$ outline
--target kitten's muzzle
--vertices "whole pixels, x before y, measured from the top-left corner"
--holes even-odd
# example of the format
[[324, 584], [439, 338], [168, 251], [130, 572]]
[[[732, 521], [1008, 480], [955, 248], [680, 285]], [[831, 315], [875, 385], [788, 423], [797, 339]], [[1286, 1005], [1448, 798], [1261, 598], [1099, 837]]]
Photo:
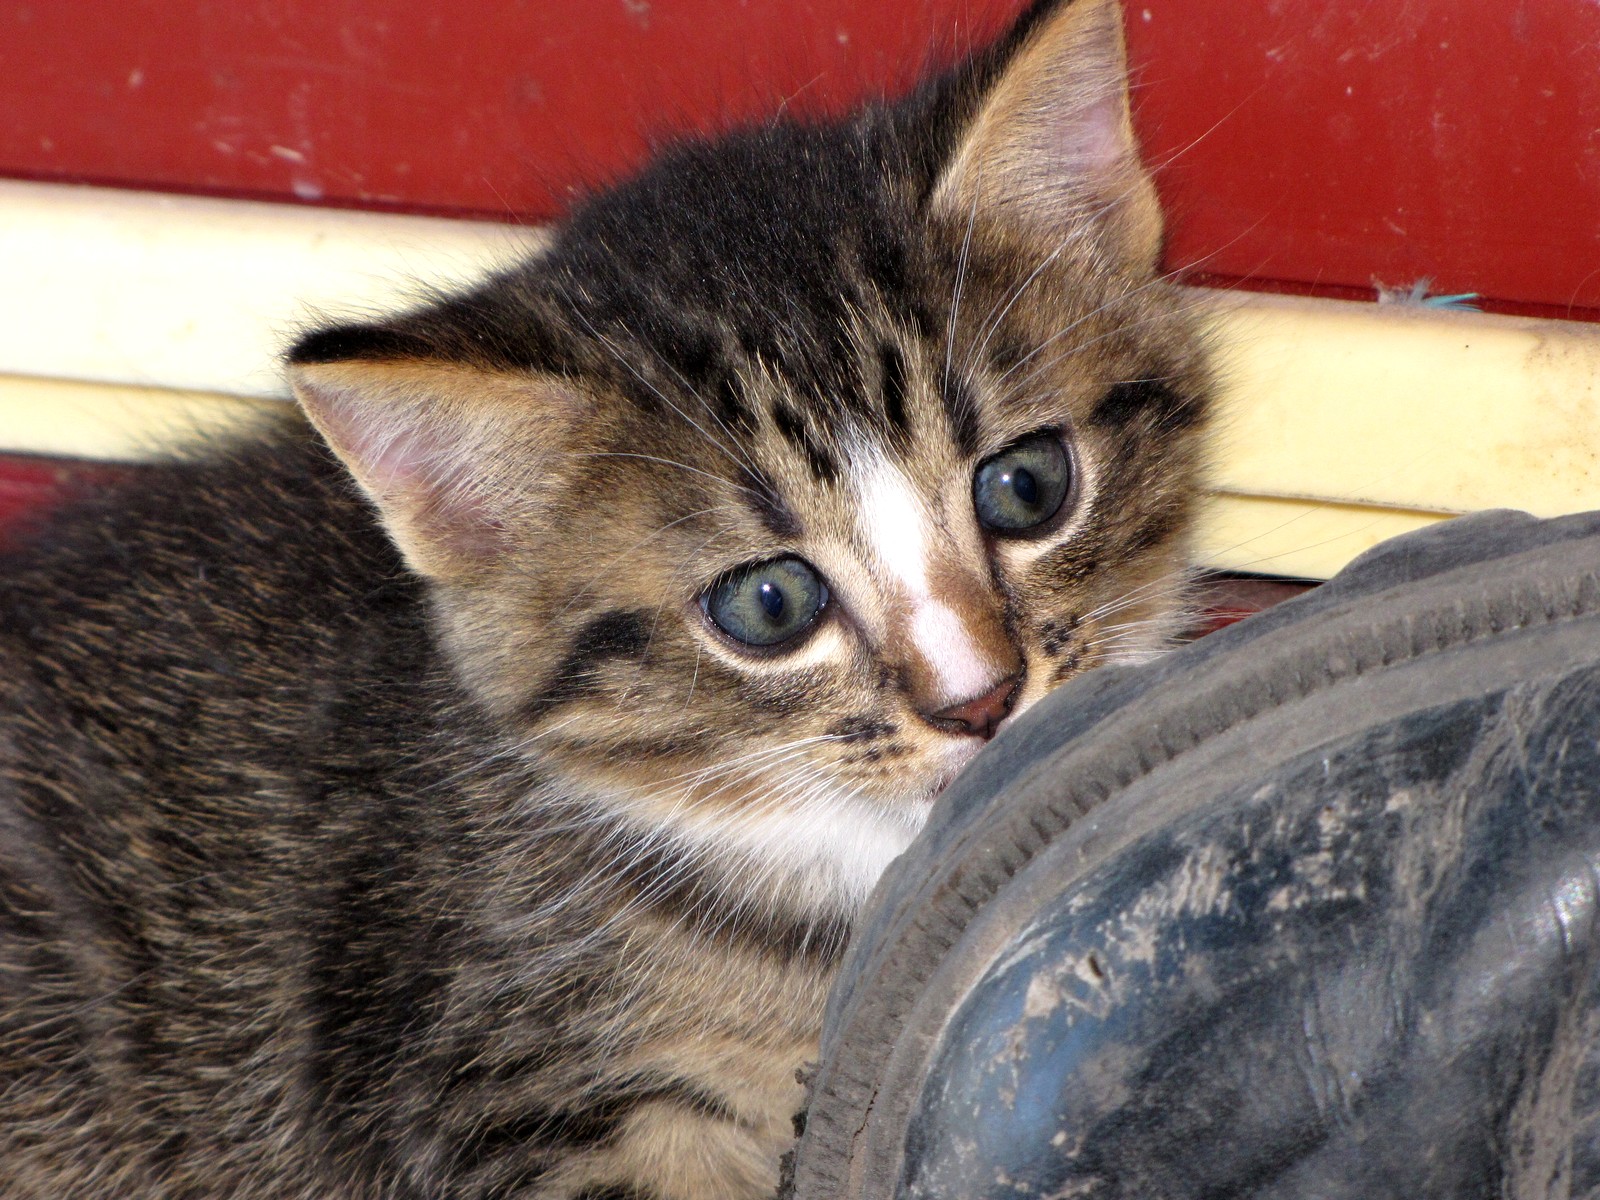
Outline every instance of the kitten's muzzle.
[[993, 737], [1001, 721], [1011, 712], [1022, 684], [1022, 674], [1017, 673], [1002, 680], [991, 689], [978, 696], [934, 712], [922, 714], [930, 724], [947, 732], [977, 736], [987, 740]]

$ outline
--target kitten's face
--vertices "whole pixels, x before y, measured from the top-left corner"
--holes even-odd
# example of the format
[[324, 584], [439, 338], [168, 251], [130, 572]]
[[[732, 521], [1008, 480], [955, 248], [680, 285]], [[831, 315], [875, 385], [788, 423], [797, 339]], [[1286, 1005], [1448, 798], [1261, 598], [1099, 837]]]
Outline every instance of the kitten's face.
[[[441, 627], [464, 680], [541, 762], [639, 824], [736, 859], [788, 898], [824, 908], [855, 905], [924, 818], [933, 798], [1003, 724], [1076, 672], [1158, 647], [1175, 611], [1207, 383], [1195, 339], [1172, 294], [1151, 272], [1147, 182], [1107, 170], [1091, 203], [1076, 191], [1037, 221], [1009, 210], [988, 184], [1018, 159], [1014, 124], [992, 128], [995, 103], [1014, 106], [1017, 74], [1059, 75], [1060, 39], [1096, 34], [1047, 28], [1024, 46], [944, 143], [886, 110], [839, 130], [768, 129], [727, 146], [691, 149], [578, 215], [547, 255], [461, 301], [397, 321], [373, 344], [340, 330], [298, 357], [322, 373], [301, 397], [374, 497], [413, 564], [433, 579]], [[400, 397], [372, 422], [359, 415], [374, 394]], [[1104, 143], [1109, 117], [1091, 111], [1085, 138]]]

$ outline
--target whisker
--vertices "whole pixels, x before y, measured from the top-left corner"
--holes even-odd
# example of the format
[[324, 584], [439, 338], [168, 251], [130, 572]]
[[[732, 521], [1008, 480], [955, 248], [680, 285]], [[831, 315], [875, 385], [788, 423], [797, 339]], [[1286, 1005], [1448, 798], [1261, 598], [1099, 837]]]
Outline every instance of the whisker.
[[1006, 316], [1033, 283], [1066, 249], [1076, 239], [1076, 235], [1070, 235], [1061, 241], [1053, 251], [1039, 263], [1023, 281], [1013, 289], [1002, 307], [997, 303], [997, 310], [980, 327], [978, 333], [982, 339], [977, 348], [966, 356], [965, 369], [969, 371], [977, 364], [982, 362], [984, 352]]
[[[1044, 351], [1094, 318], [1152, 288], [1169, 284], [1172, 276], [1159, 275], [1136, 286], [1130, 287], [1079, 316], [1044, 340], [998, 376], [993, 385], [997, 389], [1003, 387], [1009, 378]], [[1168, 319], [1167, 312], [1152, 317], [1118, 325], [1114, 330], [1086, 343], [1076, 343], [1061, 355], [1049, 361], [1046, 366], [1052, 366], [1066, 356], [1080, 351], [1087, 346], [1114, 334], [1137, 328], [1153, 320], [1158, 321]], [[1036, 369], [1023, 378], [1019, 390], [1037, 377], [1040, 370]], [[1191, 307], [1200, 308], [1200, 302], [1193, 301]]]
[[574, 314], [590, 333], [598, 341], [641, 383], [699, 433], [712, 445], [735, 461], [749, 464], [742, 451], [731, 447], [712, 435], [666, 395], [661, 389], [647, 379], [622, 350], [596, 328], [581, 310], [573, 309]]
[[975, 227], [978, 208], [978, 192], [975, 188], [967, 224], [958, 258], [956, 277], [954, 282], [951, 309], [948, 319], [946, 334], [946, 352], [942, 387], [947, 393], [949, 388], [956, 328], [969, 259], [971, 242]]

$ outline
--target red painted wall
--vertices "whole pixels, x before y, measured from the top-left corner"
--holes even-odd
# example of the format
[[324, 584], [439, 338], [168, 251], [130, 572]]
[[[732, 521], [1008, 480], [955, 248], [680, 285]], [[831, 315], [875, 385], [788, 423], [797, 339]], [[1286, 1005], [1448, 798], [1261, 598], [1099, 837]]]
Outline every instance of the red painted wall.
[[1374, 277], [1392, 286], [1432, 276], [1436, 292], [1481, 292], [1497, 307], [1594, 320], [1600, 307], [1600, 4], [1583, 0], [1132, 0], [1128, 12], [1134, 57], [1141, 65], [1140, 113], [1174, 226], [1173, 265], [1244, 279], [1285, 281], [1339, 294], [1353, 288], [1369, 296]]
[[[779, 104], [827, 110], [863, 92], [902, 86], [929, 54], [945, 57], [1006, 21], [1020, 0], [482, 0], [455, 5], [419, 0], [5, 0], [0, 12], [0, 174], [520, 219], [549, 217], [582, 181], [603, 181], [638, 159], [652, 135], [771, 111]], [[1430, 275], [1437, 291], [1481, 291], [1495, 307], [1592, 318], [1600, 307], [1600, 3], [1578, 0], [1131, 0], [1127, 13], [1137, 78], [1136, 113], [1171, 212], [1170, 266], [1217, 279], [1341, 295], [1370, 295], [1373, 278], [1400, 285]]]
[[138, 471], [138, 467], [56, 460], [0, 453], [0, 552], [6, 550], [25, 527], [29, 515], [46, 511], [73, 498], [90, 494], [97, 488], [125, 479]]

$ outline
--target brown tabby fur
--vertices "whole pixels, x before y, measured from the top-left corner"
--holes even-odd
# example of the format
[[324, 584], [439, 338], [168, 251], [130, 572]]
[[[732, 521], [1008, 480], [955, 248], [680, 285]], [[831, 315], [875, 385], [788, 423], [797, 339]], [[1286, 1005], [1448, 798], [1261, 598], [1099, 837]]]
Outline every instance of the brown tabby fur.
[[[384, 321], [315, 331], [289, 355], [304, 413], [240, 445], [147, 471], [134, 488], [54, 521], [0, 575], [0, 1193], [6, 1200], [539, 1198], [543, 1200], [745, 1200], [772, 1195], [838, 953], [873, 880], [985, 737], [949, 715], [978, 694], [1010, 695], [1013, 714], [1081, 670], [1158, 647], [1176, 607], [1209, 383], [1195, 332], [1156, 269], [1160, 220], [1128, 131], [1118, 13], [1109, 0], [1044, 0], [1001, 43], [900, 100], [833, 123], [781, 122], [671, 151], [639, 177], [579, 206], [543, 253], [467, 292]], [[830, 605], [794, 642], [760, 652], [713, 628], [702, 599], [730, 570], [799, 555], [828, 582]], [[1019, 538], [988, 535], [973, 516], [974, 469], [1008, 444], [1043, 429], [1061, 430], [1076, 478], [1060, 516]]]

